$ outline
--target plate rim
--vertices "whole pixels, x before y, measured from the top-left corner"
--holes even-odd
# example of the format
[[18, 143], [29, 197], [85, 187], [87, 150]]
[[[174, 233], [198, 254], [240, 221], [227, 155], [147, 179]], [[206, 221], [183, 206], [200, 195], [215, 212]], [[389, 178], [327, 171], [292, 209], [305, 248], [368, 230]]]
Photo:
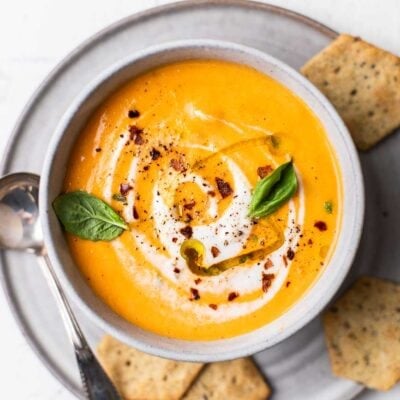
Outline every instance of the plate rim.
[[[324, 24], [302, 14], [279, 6], [252, 0], [181, 0], [149, 8], [129, 15], [119, 19], [92, 34], [72, 50], [66, 53], [58, 63], [47, 73], [45, 77], [31, 94], [18, 116], [14, 124], [0, 160], [0, 174], [3, 175], [10, 172], [9, 163], [13, 158], [11, 149], [28, 117], [30, 111], [37, 100], [44, 94], [46, 90], [62, 71], [68, 67], [86, 48], [100, 41], [114, 31], [141, 20], [168, 13], [180, 12], [185, 9], [193, 9], [204, 6], [211, 6], [236, 7], [246, 9], [258, 9], [287, 17], [312, 27], [333, 40], [339, 33]], [[42, 346], [37, 341], [29, 328], [20, 317], [20, 308], [13, 294], [9, 289], [9, 275], [4, 272], [5, 258], [5, 252], [0, 252], [0, 270], [1, 286], [14, 320], [30, 348], [51, 375], [73, 395], [80, 399], [84, 399], [82, 392], [78, 390], [66, 380], [58, 368], [45, 357], [45, 352], [41, 352]], [[349, 399], [353, 398], [364, 390], [356, 387], [354, 393]]]

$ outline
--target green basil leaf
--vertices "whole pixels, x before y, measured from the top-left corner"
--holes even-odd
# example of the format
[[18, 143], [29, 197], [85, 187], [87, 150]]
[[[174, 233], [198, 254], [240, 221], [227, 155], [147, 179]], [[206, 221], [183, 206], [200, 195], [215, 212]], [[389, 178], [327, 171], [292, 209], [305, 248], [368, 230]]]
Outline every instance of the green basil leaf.
[[58, 218], [66, 231], [83, 239], [98, 241], [100, 240], [109, 241], [119, 236], [123, 231], [127, 229], [127, 226], [123, 219], [106, 203], [94, 196], [84, 191], [76, 191], [58, 196], [53, 203], [54, 210]]
[[296, 174], [294, 169], [293, 162], [290, 161], [281, 165], [270, 174], [256, 184], [249, 207], [249, 211], [248, 215], [253, 218], [261, 218], [271, 214], [277, 210], [284, 204], [296, 193], [298, 185]]

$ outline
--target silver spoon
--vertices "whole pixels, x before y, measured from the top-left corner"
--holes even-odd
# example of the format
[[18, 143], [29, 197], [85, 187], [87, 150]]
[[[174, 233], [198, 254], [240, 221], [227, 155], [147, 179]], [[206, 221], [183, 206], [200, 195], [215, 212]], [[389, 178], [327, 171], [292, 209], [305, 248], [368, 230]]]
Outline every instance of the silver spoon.
[[74, 347], [76, 357], [83, 385], [87, 398], [91, 400], [118, 400], [122, 399], [112, 383], [96, 359], [87, 342], [70, 307], [48, 257], [44, 244], [38, 213], [38, 198], [39, 176], [29, 173], [16, 173], [5, 176], [0, 179], [0, 249], [24, 251], [36, 255], [41, 268], [57, 302], [64, 324]]

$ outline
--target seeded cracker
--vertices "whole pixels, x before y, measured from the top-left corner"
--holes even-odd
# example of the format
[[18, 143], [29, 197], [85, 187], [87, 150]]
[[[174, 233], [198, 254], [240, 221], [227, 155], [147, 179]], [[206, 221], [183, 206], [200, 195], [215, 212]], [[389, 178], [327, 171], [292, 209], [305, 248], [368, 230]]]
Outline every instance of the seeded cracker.
[[393, 386], [400, 378], [400, 285], [376, 278], [364, 277], [359, 279], [349, 291], [341, 298], [322, 316], [332, 369], [336, 376], [354, 380], [372, 389], [387, 390]]
[[245, 358], [232, 361], [216, 363], [207, 365], [197, 378], [187, 394], [183, 398], [183, 400], [201, 400], [205, 399], [210, 400], [264, 400], [269, 397], [270, 391], [269, 387], [253, 362], [250, 358]]
[[400, 58], [384, 50], [378, 48], [358, 38], [342, 34], [326, 48], [306, 63], [301, 69], [302, 73], [324, 93], [335, 107], [345, 122], [358, 148], [362, 150], [367, 150], [389, 134], [400, 125]]
[[164, 359], [145, 354], [126, 345], [109, 336], [105, 336], [101, 341], [98, 347], [98, 355], [101, 363], [121, 394], [125, 400], [179, 400], [202, 368], [202, 364], [178, 362]]

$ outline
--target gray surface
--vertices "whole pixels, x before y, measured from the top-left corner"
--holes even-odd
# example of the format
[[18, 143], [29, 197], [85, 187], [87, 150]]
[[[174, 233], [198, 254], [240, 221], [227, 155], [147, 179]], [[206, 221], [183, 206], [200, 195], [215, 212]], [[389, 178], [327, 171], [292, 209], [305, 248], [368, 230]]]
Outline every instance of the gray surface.
[[[72, 100], [89, 81], [105, 68], [134, 51], [152, 44], [176, 39], [201, 38], [225, 39], [248, 45], [263, 50], [296, 68], [328, 43], [335, 34], [331, 31], [309, 23], [304, 19], [261, 5], [236, 1], [187, 3], [163, 8], [124, 20], [96, 36], [67, 58], [48, 79], [38, 92], [20, 120], [3, 166], [3, 172], [26, 170], [40, 172], [46, 145], [58, 121]], [[400, 176], [397, 172], [400, 167], [400, 135], [395, 135], [361, 158], [366, 182], [367, 211], [366, 223], [361, 246], [347, 283], [363, 272], [400, 281], [400, 272], [396, 267], [400, 259], [400, 249], [395, 240], [400, 237]], [[1, 264], [2, 279], [16, 316], [28, 339], [44, 362], [65, 385], [80, 397], [82, 396], [74, 359], [53, 301], [34, 260], [27, 255], [10, 254], [2, 254]], [[319, 320], [315, 320], [296, 335], [271, 349], [258, 354], [256, 358], [274, 388], [274, 400], [303, 399], [342, 400], [353, 398], [362, 388], [352, 382], [333, 378], [330, 371]], [[91, 344], [95, 344], [103, 334], [76, 309], [78, 318]], [[382, 211], [388, 211], [388, 218], [382, 215]], [[393, 399], [400, 397], [393, 392]]]

